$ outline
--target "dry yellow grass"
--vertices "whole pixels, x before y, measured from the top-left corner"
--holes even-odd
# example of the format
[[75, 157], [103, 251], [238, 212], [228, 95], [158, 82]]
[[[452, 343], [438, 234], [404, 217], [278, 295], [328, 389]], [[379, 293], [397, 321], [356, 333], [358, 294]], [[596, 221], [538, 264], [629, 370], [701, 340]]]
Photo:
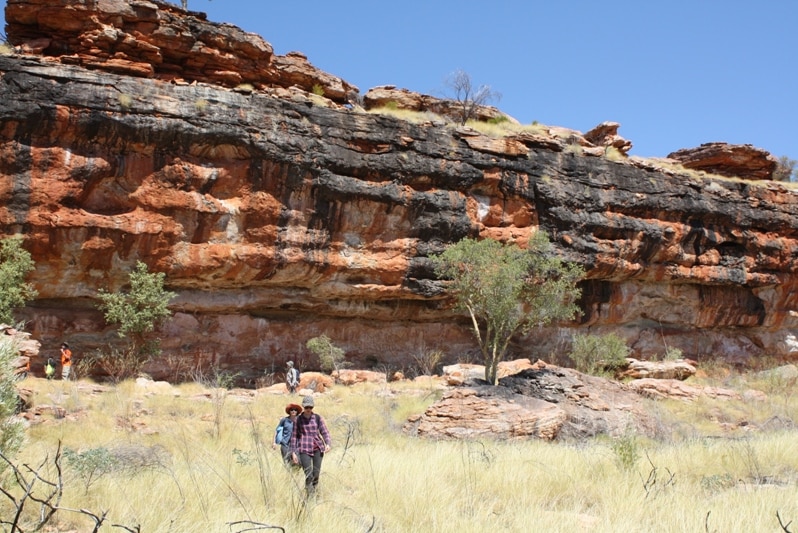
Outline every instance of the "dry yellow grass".
[[386, 107], [374, 108], [367, 111], [367, 113], [372, 114], [389, 116], [415, 124], [434, 121], [443, 121], [444, 119], [439, 115], [429, 112], [422, 112], [396, 108], [396, 107], [391, 106]]
[[[78, 470], [64, 459], [64, 507], [107, 513], [106, 531], [112, 523], [159, 532], [240, 532], [246, 525], [230, 527], [230, 523], [245, 520], [282, 527], [291, 532], [343, 531], [420, 532], [545, 531], [557, 532], [676, 531], [778, 531], [777, 510], [786, 521], [798, 519], [798, 456], [793, 451], [796, 434], [794, 428], [726, 438], [716, 418], [763, 420], [776, 414], [793, 418], [797, 413], [790, 391], [772, 382], [769, 400], [757, 404], [742, 402], [657, 403], [663, 421], [692, 428], [662, 443], [629, 436], [632, 459], [624, 463], [613, 440], [601, 439], [579, 443], [548, 443], [536, 441], [434, 441], [410, 438], [400, 431], [408, 415], [422, 412], [441, 395], [437, 388], [408, 384], [339, 387], [316, 399], [317, 411], [328, 421], [335, 445], [325, 459], [318, 497], [306, 503], [301, 472], [284, 467], [277, 452], [271, 449], [272, 431], [290, 397], [206, 390], [195, 383], [174, 387], [175, 394], [151, 394], [127, 381], [104, 393], [89, 394], [87, 384], [29, 379], [24, 384], [35, 389], [35, 404], [63, 406], [69, 415], [61, 420], [44, 414], [44, 422], [29, 427], [27, 443], [17, 461], [36, 466], [61, 443], [63, 447], [79, 452], [98, 448], [161, 451], [163, 460], [158, 465], [106, 473], [88, 485]], [[58, 531], [90, 531], [94, 523], [86, 515], [62, 510], [54, 524]], [[738, 378], [724, 383], [744, 390], [754, 383]], [[1, 501], [0, 514], [8, 516], [8, 501]]]
[[[521, 125], [509, 121], [505, 121], [496, 123], [473, 120], [469, 120], [465, 125], [485, 135], [495, 138], [500, 138], [524, 132], [542, 135], [548, 135], [548, 128], [540, 124]], [[432, 112], [423, 112], [396, 108], [395, 106], [387, 106], [368, 110], [368, 113], [373, 114], [385, 115], [416, 124], [427, 122], [444, 122], [449, 127], [459, 127], [460, 125], [450, 119]]]

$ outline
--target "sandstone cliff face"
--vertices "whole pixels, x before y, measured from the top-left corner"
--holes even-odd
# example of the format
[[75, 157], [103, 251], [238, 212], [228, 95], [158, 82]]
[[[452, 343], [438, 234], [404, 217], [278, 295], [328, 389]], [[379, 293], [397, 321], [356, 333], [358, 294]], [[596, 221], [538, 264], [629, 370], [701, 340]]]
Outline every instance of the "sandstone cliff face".
[[312, 87], [317, 84], [327, 98], [340, 102], [345, 101], [348, 93], [359, 91], [340, 78], [314, 68], [301, 53], [290, 53], [285, 56], [274, 56], [272, 46], [261, 37], [231, 25], [208, 22], [203, 13], [187, 12], [168, 2], [143, 0], [7, 0], [5, 13], [7, 40], [23, 53], [40, 54], [70, 64], [133, 76], [176, 81], [201, 81], [229, 87], [247, 86], [258, 89], [299, 86]]
[[[308, 85], [286, 91], [280, 81], [262, 79], [258, 90], [234, 90], [213, 77], [185, 76], [135, 75], [89, 63], [83, 53], [0, 56], [0, 234], [22, 232], [37, 264], [33, 281], [40, 296], [23, 313], [46, 359], [64, 337], [81, 353], [114, 341], [115, 335], [95, 309], [98, 288], [120, 288], [138, 259], [166, 273], [176, 315], [163, 329], [165, 354], [238, 372], [249, 381], [292, 358], [304, 367], [316, 364], [303, 346], [307, 339], [326, 332], [357, 366], [401, 368], [426, 349], [442, 349], [451, 361], [476, 351], [467, 323], [453, 311], [426, 258], [467, 235], [523, 243], [538, 228], [549, 232], [559, 254], [587, 268], [580, 322], [541, 329], [513, 344], [513, 356], [549, 359], [568, 350], [572, 331], [620, 332], [642, 359], [675, 347], [694, 360], [717, 357], [739, 360], [762, 355], [788, 355], [797, 349], [796, 255], [798, 251], [798, 195], [780, 184], [694, 176], [633, 158], [614, 161], [601, 156], [603, 149], [567, 150], [557, 138], [531, 135], [494, 139], [440, 122], [416, 124], [350, 109], [308, 94]], [[11, 0], [5, 13], [21, 47], [44, 31], [40, 23], [13, 13], [62, 2]], [[171, 377], [164, 362], [150, 369], [156, 377]], [[164, 5], [138, 1], [130, 5], [155, 5], [156, 21]]]

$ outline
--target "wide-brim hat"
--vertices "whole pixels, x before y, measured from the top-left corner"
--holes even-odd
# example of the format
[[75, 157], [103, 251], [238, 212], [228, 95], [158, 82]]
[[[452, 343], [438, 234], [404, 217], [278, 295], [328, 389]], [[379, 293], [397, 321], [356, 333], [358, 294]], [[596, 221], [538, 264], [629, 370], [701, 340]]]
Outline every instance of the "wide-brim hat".
[[312, 396], [305, 396], [302, 401], [302, 406], [305, 407], [314, 407], [314, 400]]
[[298, 414], [299, 413], [302, 412], [303, 408], [299, 405], [295, 404], [291, 403], [293, 404], [288, 404], [285, 409], [286, 414], [290, 415], [290, 411], [292, 410], [296, 410]]

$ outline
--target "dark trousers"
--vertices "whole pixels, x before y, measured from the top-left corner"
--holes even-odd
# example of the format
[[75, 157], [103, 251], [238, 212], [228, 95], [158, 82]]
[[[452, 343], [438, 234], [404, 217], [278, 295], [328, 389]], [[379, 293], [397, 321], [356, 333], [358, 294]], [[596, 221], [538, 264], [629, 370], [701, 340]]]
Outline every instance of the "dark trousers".
[[291, 454], [292, 456], [291, 451], [289, 446], [285, 444], [281, 444], [280, 446], [281, 452], [284, 462], [288, 465], [293, 465]]
[[320, 450], [316, 450], [312, 455], [301, 453], [299, 455], [299, 459], [305, 474], [306, 488], [308, 495], [314, 494], [319, 481], [321, 466], [324, 454]]

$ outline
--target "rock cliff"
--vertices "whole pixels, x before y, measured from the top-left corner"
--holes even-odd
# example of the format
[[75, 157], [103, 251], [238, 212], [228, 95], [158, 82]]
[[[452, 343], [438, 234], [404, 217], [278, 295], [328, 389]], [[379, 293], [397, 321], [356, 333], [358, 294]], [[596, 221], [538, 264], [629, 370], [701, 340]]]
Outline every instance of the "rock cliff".
[[[454, 313], [426, 258], [467, 235], [524, 243], [533, 231], [546, 230], [560, 255], [587, 268], [580, 321], [538, 330], [514, 343], [512, 356], [553, 359], [567, 351], [573, 330], [622, 333], [638, 358], [648, 358], [674, 346], [696, 361], [717, 356], [740, 362], [763, 355], [785, 356], [797, 351], [798, 194], [781, 183], [701, 174], [667, 162], [624, 157], [629, 145], [610, 124], [606, 147], [592, 135], [563, 134], [556, 127], [495, 138], [436, 118], [416, 123], [346, 105], [357, 87], [314, 68], [301, 53], [278, 57], [260, 37], [204, 20], [204, 16], [160, 2], [8, 0], [6, 33], [15, 51], [0, 59], [0, 234], [22, 233], [37, 265], [33, 281], [40, 297], [22, 312], [46, 359], [65, 338], [80, 354], [116, 339], [96, 308], [97, 289], [120, 289], [137, 259], [166, 274], [176, 316], [163, 328], [165, 362], [150, 369], [156, 378], [170, 377], [174, 360], [217, 365], [250, 381], [291, 359], [311, 368], [315, 363], [303, 346], [307, 339], [325, 333], [359, 366], [401, 369], [426, 350], [442, 349], [450, 362], [476, 351], [466, 320]], [[625, 148], [612, 158], [610, 146]]]

